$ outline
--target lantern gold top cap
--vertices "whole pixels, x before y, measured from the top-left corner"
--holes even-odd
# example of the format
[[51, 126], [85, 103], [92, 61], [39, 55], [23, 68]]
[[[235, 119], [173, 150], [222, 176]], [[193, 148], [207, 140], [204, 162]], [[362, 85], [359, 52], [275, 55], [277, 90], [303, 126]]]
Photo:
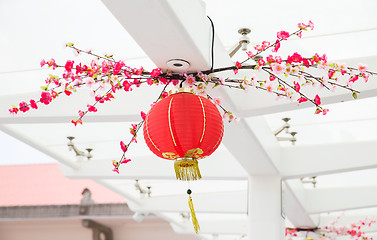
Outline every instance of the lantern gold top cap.
[[177, 93], [184, 93], [182, 92], [194, 94], [194, 90], [191, 88], [187, 88], [181, 87], [183, 88], [179, 88], [171, 90], [170, 90], [168, 94], [169, 96]]

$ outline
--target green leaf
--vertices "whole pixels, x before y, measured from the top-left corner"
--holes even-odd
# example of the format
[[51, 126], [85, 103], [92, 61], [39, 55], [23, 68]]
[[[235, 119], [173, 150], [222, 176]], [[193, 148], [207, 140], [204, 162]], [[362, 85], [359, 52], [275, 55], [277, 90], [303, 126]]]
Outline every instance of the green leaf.
[[98, 73], [94, 73], [96, 74], [93, 74], [93, 79], [97, 79], [98, 75]]
[[41, 86], [40, 88], [45, 91], [47, 90], [47, 86]]
[[72, 43], [68, 43], [67, 42], [66, 47], [73, 47], [75, 45]]
[[216, 82], [213, 87], [214, 88], [220, 85], [218, 82]]
[[357, 99], [357, 93], [355, 92], [353, 92], [352, 95], [354, 99]]
[[335, 63], [330, 63], [329, 66], [333, 68], [335, 67]]
[[14, 105], [12, 105], [13, 108], [18, 108]]

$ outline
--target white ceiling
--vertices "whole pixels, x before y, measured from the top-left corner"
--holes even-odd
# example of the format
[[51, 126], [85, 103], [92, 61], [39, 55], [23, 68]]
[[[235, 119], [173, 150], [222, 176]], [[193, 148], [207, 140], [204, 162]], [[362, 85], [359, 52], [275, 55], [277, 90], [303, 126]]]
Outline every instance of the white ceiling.
[[[101, 1], [20, 1], [0, 1], [0, 50], [2, 57], [0, 61], [0, 107], [1, 152], [0, 164], [60, 162], [63, 173], [71, 178], [92, 178], [127, 197], [133, 210], [150, 211], [172, 223], [175, 230], [180, 233], [192, 233], [192, 229], [181, 223], [179, 213], [186, 209], [185, 183], [175, 181], [171, 162], [155, 158], [140, 137], [138, 144], [132, 146], [132, 162], [122, 168], [119, 177], [111, 172], [111, 160], [120, 158], [119, 141], [128, 138], [128, 126], [139, 119], [139, 110], [148, 110], [150, 104], [156, 97], [159, 90], [146, 87], [128, 94], [118, 93], [115, 102], [101, 106], [98, 113], [88, 117], [83, 126], [75, 127], [68, 122], [75, 117], [78, 110], [91, 101], [85, 91], [69, 97], [62, 96], [49, 106], [14, 117], [10, 116], [7, 109], [13, 104], [32, 98], [38, 98], [39, 87], [51, 71], [40, 69], [39, 63], [42, 58], [54, 58], [58, 63], [70, 59], [85, 61], [85, 57], [75, 58], [71, 50], [63, 48], [66, 42], [72, 42], [84, 49], [92, 49], [98, 53], [114, 53], [116, 59], [124, 59], [128, 65], [135, 67], [143, 66], [147, 69], [152, 69], [161, 49], [146, 53], [139, 46], [147, 46], [168, 40], [169, 36], [161, 36], [155, 29], [137, 28], [149, 24], [153, 25], [153, 18], [139, 9], [122, 8], [120, 13], [133, 20], [125, 25], [133, 25], [135, 29], [125, 29]], [[313, 107], [282, 100], [276, 101], [274, 97], [263, 92], [251, 91], [246, 94], [235, 91], [222, 90], [217, 92], [224, 97], [226, 106], [244, 118], [239, 124], [226, 125], [224, 142], [214, 155], [199, 162], [204, 180], [190, 184], [196, 195], [196, 205], [198, 216], [202, 221], [203, 238], [219, 233], [221, 238], [241, 236], [247, 232], [247, 173], [262, 173], [268, 164], [276, 165], [296, 196], [305, 194], [321, 201], [304, 205], [304, 214], [311, 216], [314, 222], [320, 217], [326, 219], [328, 212], [346, 210], [346, 214], [352, 209], [350, 221], [356, 221], [364, 215], [377, 215], [376, 205], [377, 175], [375, 159], [377, 139], [377, 112], [375, 107], [377, 102], [377, 86], [375, 77], [366, 86], [359, 86], [362, 91], [357, 102], [342, 92], [325, 95], [324, 100], [331, 112], [325, 116], [314, 115]], [[278, 30], [295, 31], [297, 23], [312, 20], [315, 25], [314, 31], [305, 32], [302, 39], [287, 40], [280, 51], [283, 56], [298, 51], [309, 56], [315, 52], [327, 54], [330, 60], [356, 64], [360, 62], [367, 63], [372, 71], [377, 71], [377, 30], [376, 1], [285, 1], [205, 0], [206, 14], [212, 18], [218, 39], [227, 50], [239, 40], [237, 30], [242, 27], [252, 28], [251, 39], [252, 44], [267, 40], [274, 41]], [[283, 124], [282, 117], [291, 117], [291, 129], [298, 132], [296, 147], [286, 142], [277, 142], [272, 133]], [[66, 137], [71, 135], [77, 137], [74, 141], [79, 148], [94, 147], [92, 162], [77, 162], [73, 153], [68, 151]], [[336, 200], [341, 201], [347, 191], [357, 190], [358, 196], [353, 202], [344, 202], [340, 210], [320, 197], [323, 189], [338, 193]], [[134, 179], [140, 179], [142, 186], [152, 186], [152, 199], [141, 199], [134, 187]], [[163, 52], [168, 55], [180, 51], [187, 53], [190, 49], [180, 49], [187, 42], [175, 42]], [[318, 175], [317, 189], [300, 183], [299, 178]], [[258, 155], [253, 169], [246, 169], [244, 160]], [[239, 151], [235, 143], [244, 141], [253, 148]], [[218, 60], [225, 49], [216, 49], [218, 66], [230, 60]], [[135, 42], [137, 30], [149, 36]], [[245, 59], [240, 51], [232, 60]], [[229, 221], [233, 222], [225, 231], [221, 226]], [[187, 34], [187, 30], [183, 29], [173, 34]], [[199, 27], [196, 22], [189, 26], [194, 29]], [[276, 160], [276, 152], [282, 153], [282, 157]], [[289, 220], [296, 223], [293, 215], [288, 215]], [[21, 140], [27, 147], [14, 139]], [[112, 4], [128, 4], [116, 2]], [[192, 6], [199, 2], [193, 1]]]

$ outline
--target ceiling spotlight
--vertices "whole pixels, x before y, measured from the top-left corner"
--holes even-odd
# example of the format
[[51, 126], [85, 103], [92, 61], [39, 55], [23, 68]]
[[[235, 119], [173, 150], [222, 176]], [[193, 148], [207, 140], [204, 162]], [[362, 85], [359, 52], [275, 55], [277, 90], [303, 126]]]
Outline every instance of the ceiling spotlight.
[[241, 48], [244, 51], [246, 51], [249, 43], [250, 43], [250, 40], [248, 36], [247, 35], [252, 31], [248, 28], [240, 28], [238, 31], [239, 34], [241, 34], [241, 36], [238, 43], [235, 44], [228, 52], [230, 57], [233, 57], [237, 51], [238, 52]]
[[143, 219], [147, 216], [148, 216], [148, 213], [146, 213], [136, 212], [132, 217], [135, 221], [139, 223], [142, 222]]
[[185, 72], [189, 69], [190, 65], [191, 64], [187, 61], [182, 59], [171, 59], [166, 63], [169, 70], [171, 70], [175, 72]]

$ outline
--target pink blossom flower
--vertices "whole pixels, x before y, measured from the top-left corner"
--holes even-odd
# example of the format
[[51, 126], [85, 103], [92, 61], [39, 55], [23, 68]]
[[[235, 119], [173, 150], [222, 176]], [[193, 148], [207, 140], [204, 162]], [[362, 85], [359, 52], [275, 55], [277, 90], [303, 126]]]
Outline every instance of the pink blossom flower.
[[14, 107], [10, 109], [9, 110], [10, 114], [15, 115], [16, 115], [19, 110], [18, 108]]
[[312, 63], [317, 63], [321, 60], [320, 56], [316, 53], [312, 58]]
[[282, 59], [281, 56], [275, 56], [275, 59], [276, 63], [282, 64], [280, 63], [282, 63]]
[[52, 100], [51, 94], [48, 92], [42, 92], [41, 95], [40, 102], [46, 104], [44, 105], [48, 105]]
[[263, 41], [262, 43], [264, 50], [270, 46], [270, 42], [266, 41]]
[[150, 74], [152, 78], [158, 78], [161, 74], [161, 69], [160, 68], [156, 68], [155, 70], [154, 68]]
[[281, 74], [285, 72], [286, 66], [282, 64], [274, 63], [276, 64], [271, 64], [271, 68], [274, 73], [277, 74]]
[[312, 21], [310, 19], [308, 25], [311, 29], [312, 31], [314, 29], [314, 25]]
[[267, 82], [266, 86], [265, 86], [267, 91], [271, 93], [272, 91], [273, 93], [273, 88], [272, 84], [268, 83]]
[[300, 39], [302, 36], [302, 31], [301, 31], [297, 33], [297, 35]]
[[361, 72], [364, 72], [368, 70], [368, 66], [365, 64], [360, 63], [358, 66], [358, 70]]
[[91, 78], [87, 78], [86, 82], [85, 82], [88, 87], [92, 87], [92, 85], [96, 82]]
[[302, 30], [306, 29], [308, 26], [302, 23], [298, 23], [298, 27]]
[[81, 119], [82, 117], [83, 119], [84, 113], [84, 112], [80, 110], [79, 109], [78, 113]]
[[174, 86], [177, 86], [179, 84], [179, 80], [178, 79], [175, 79], [171, 80], [171, 81]]
[[262, 59], [264, 58], [260, 58], [258, 61], [258, 65], [260, 66], [264, 66], [266, 62]]
[[272, 52], [277, 52], [279, 50], [280, 46], [280, 43], [277, 39], [274, 45], [274, 49], [272, 49]]
[[317, 95], [319, 94], [317, 94], [314, 99], [314, 101], [316, 105], [320, 105], [321, 104], [321, 100], [319, 96]]
[[365, 82], [369, 82], [368, 81], [370, 75], [367, 73], [362, 72], [361, 75], [363, 77], [365, 81]]
[[358, 75], [355, 75], [353, 76], [349, 79], [347, 83], [350, 84], [348, 83], [353, 83], [358, 80]]
[[124, 91], [129, 92], [127, 91], [132, 91], [132, 90], [131, 86], [134, 84], [126, 80], [124, 80], [122, 84], [124, 88]]
[[158, 79], [160, 83], [165, 84], [165, 86], [168, 82], [167, 79], [163, 77], [159, 77], [159, 79]]
[[264, 50], [263, 46], [261, 45], [258, 45], [254, 46], [254, 49], [258, 51], [259, 52]]
[[125, 164], [131, 161], [131, 159], [125, 159], [125, 158], [119, 163], [121, 164]]
[[132, 141], [130, 142], [137, 143], [137, 141], [135, 137], [130, 140]]
[[38, 107], [35, 100], [31, 99], [30, 102], [30, 106], [34, 109], [38, 109]]
[[237, 61], [235, 66], [238, 68], [242, 67], [242, 65]]
[[308, 68], [309, 68], [310, 64], [310, 61], [307, 59], [303, 58], [303, 65]]
[[165, 90], [161, 95], [161, 99], [163, 99], [167, 97], [168, 95], [168, 94]]
[[146, 113], [142, 111], [140, 112], [142, 113], [140, 113], [143, 120], [147, 119], [146, 118]]
[[273, 81], [277, 78], [273, 75], [270, 75], [269, 80], [271, 81]]
[[71, 71], [73, 67], [74, 61], [68, 60], [65, 65], [65, 68], [67, 72], [71, 72]]
[[294, 88], [296, 92], [299, 92], [300, 90], [300, 84], [298, 82], [294, 81], [293, 84], [294, 82]]
[[299, 63], [303, 61], [303, 59], [301, 55], [296, 52], [291, 56], [292, 57], [288, 56], [292, 62]]
[[123, 152], [126, 152], [127, 151], [127, 147], [123, 141], [120, 141], [120, 145]]
[[225, 79], [221, 77], [219, 77], [219, 78], [221, 85], [224, 85], [225, 83]]
[[140, 75], [138, 76], [142, 75], [143, 71], [144, 73], [144, 68], [142, 67], [138, 68], [140, 69], [135, 68], [134, 71], [135, 75]]
[[214, 104], [217, 105], [221, 105], [221, 99], [219, 97], [215, 97], [212, 99]]
[[319, 114], [323, 111], [321, 109], [317, 108], [315, 112], [315, 114]]
[[64, 92], [67, 96], [69, 96], [73, 93], [72, 92], [66, 89]]
[[266, 61], [269, 63], [274, 63], [275, 61], [274, 56], [270, 55], [266, 57]]
[[20, 105], [19, 110], [23, 112], [26, 112], [31, 109], [29, 108], [27, 103], [26, 102], [22, 102], [18, 104]]
[[54, 100], [58, 95], [58, 93], [53, 90], [51, 92], [51, 96]]
[[153, 83], [154, 83], [152, 78], [148, 78], [147, 81], [148, 86], [149, 85], [153, 85]]
[[324, 115], [326, 115], [328, 113], [329, 109], [324, 109], [322, 113]]
[[288, 38], [290, 36], [289, 32], [283, 31], [281, 31], [277, 33], [277, 38], [279, 39], [283, 39], [284, 40]]
[[307, 100], [307, 98], [303, 97], [299, 98], [297, 101], [300, 103], [308, 101]]
[[329, 70], [328, 75], [328, 76], [330, 79], [335, 75], [335, 71], [333, 70]]
[[51, 60], [47, 62], [47, 63], [49, 67], [54, 66], [56, 66], [55, 60], [53, 59], [51, 59]]
[[80, 119], [75, 119], [71, 121], [76, 127], [78, 125], [76, 124], [81, 124], [82, 126], [82, 120]]
[[42, 59], [40, 63], [41, 67], [43, 67], [46, 63], [44, 59]]
[[326, 54], [322, 54], [324, 55], [321, 57], [321, 60], [325, 63], [327, 63], [327, 58]]
[[187, 75], [185, 83], [189, 85], [191, 87], [194, 85], [195, 81], [195, 77], [191, 74], [189, 75]]
[[114, 160], [112, 160], [112, 163], [115, 169], [116, 168], [118, 167], [118, 162]]
[[119, 170], [117, 168], [113, 168], [115, 169], [112, 169], [112, 171], [117, 173], [118, 174], [119, 174]]
[[246, 53], [250, 59], [251, 58], [255, 56], [254, 55], [251, 51], [247, 51]]
[[133, 84], [137, 86], [135, 87], [140, 87], [141, 85], [141, 81], [138, 79], [134, 79]]
[[93, 106], [88, 104], [87, 107], [88, 107], [88, 111], [91, 112], [97, 112], [97, 108]]
[[235, 75], [237, 74], [239, 70], [237, 69], [235, 69], [233, 70]]

